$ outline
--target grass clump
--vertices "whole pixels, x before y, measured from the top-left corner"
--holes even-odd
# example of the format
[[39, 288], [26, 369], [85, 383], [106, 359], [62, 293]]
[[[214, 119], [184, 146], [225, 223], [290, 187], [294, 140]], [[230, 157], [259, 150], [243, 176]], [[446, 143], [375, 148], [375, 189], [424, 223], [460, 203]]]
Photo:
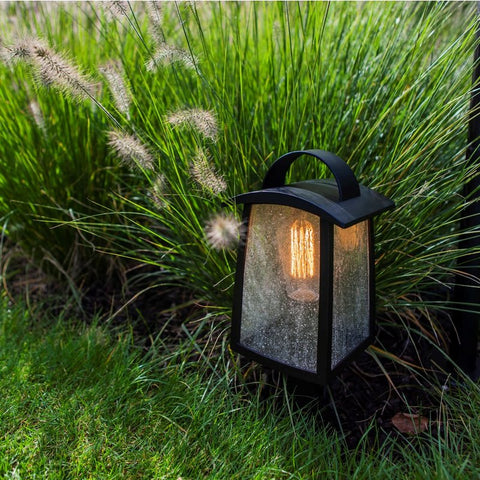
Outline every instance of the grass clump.
[[[84, 22], [79, 30], [77, 20], [82, 16], [80, 4], [75, 12], [65, 5], [49, 3], [37, 4], [27, 2], [22, 4], [1, 4], [0, 41], [0, 116], [3, 123], [0, 146], [0, 215], [3, 233], [47, 273], [70, 283], [73, 288], [78, 290], [88, 277], [87, 284], [97, 280], [99, 271], [112, 272], [114, 263], [97, 252], [105, 243], [97, 239], [94, 246], [91, 236], [76, 229], [60, 228], [60, 224], [73, 221], [85, 215], [103, 214], [103, 221], [120, 223], [120, 217], [112, 211], [116, 201], [111, 196], [121, 194], [122, 188], [118, 178], [124, 168], [108, 152], [106, 134], [98, 135], [117, 121], [102, 104], [105, 94], [101, 92], [101, 77], [96, 70], [103, 60], [90, 42], [99, 34], [91, 22]], [[117, 263], [117, 274], [112, 274], [112, 279], [122, 275], [123, 268]], [[105, 209], [111, 206], [111, 214], [105, 216]]]
[[[144, 279], [160, 283], [179, 282], [220, 307], [230, 308], [235, 256], [229, 238], [238, 238], [238, 213], [230, 200], [235, 194], [257, 188], [272, 160], [288, 150], [317, 147], [335, 152], [347, 160], [361, 182], [393, 198], [399, 208], [377, 220], [377, 294], [379, 307], [394, 315], [419, 307], [439, 308], [429, 293], [445, 294], [452, 286], [456, 259], [463, 253], [457, 246], [458, 222], [466, 200], [459, 195], [463, 183], [477, 173], [465, 161], [467, 113], [474, 34], [473, 10], [468, 4], [459, 9], [447, 4], [255, 3], [221, 3], [182, 5], [171, 3], [152, 7], [142, 4], [62, 6], [53, 16], [47, 6], [38, 6], [34, 23], [30, 5], [7, 6], [17, 26], [3, 25], [4, 34], [42, 32], [48, 53], [58, 44], [74, 53], [75, 62], [104, 88], [79, 106], [62, 97], [34, 61], [32, 78], [27, 65], [2, 67], [4, 106], [9, 109], [0, 114], [9, 127], [5, 131], [16, 132], [12, 125], [37, 95], [40, 107], [52, 110], [46, 118], [58, 118], [50, 135], [68, 129], [68, 148], [62, 153], [29, 115], [22, 118], [22, 146], [18, 134], [10, 135], [3, 144], [2, 158], [17, 158], [17, 180], [3, 190], [4, 215], [11, 213], [8, 233], [33, 252], [41, 242], [62, 267], [72, 255], [72, 244], [86, 256], [96, 248], [148, 265]], [[307, 162], [293, 177], [312, 178], [326, 174], [321, 168]], [[13, 41], [5, 42], [7, 54], [37, 52]], [[14, 82], [21, 85], [18, 96], [8, 88]], [[47, 188], [52, 169], [56, 172], [55, 184]], [[32, 235], [15, 234], [23, 228], [34, 230]], [[70, 28], [79, 33], [65, 38]], [[32, 188], [39, 177], [42, 188]], [[50, 228], [68, 224], [75, 228]], [[49, 216], [51, 223], [37, 223]], [[42, 81], [50, 88], [37, 88]], [[26, 202], [17, 207], [18, 197]]]

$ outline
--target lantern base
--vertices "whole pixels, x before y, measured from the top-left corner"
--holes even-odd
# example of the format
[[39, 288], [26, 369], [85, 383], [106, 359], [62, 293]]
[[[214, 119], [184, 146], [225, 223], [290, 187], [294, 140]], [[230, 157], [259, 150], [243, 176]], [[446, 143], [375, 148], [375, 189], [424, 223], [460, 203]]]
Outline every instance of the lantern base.
[[374, 336], [369, 336], [332, 369], [329, 361], [330, 355], [327, 350], [319, 355], [318, 362], [315, 359], [315, 365], [305, 365], [293, 364], [290, 358], [281, 358], [274, 353], [265, 350], [260, 346], [248, 344], [250, 339], [245, 339], [246, 344], [240, 342], [233, 337], [231, 344], [232, 349], [250, 360], [254, 360], [260, 364], [287, 375], [286, 379], [295, 379], [312, 384], [326, 386], [347, 366], [356, 360], [361, 355], [365, 355], [364, 351], [369, 347], [374, 340]]

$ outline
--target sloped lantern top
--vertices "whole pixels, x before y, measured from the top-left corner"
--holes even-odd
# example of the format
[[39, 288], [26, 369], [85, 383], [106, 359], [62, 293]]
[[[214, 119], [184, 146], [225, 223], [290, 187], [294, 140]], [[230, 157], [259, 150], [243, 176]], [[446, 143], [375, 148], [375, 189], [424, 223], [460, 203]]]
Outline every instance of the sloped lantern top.
[[[267, 173], [261, 190], [241, 194], [235, 197], [236, 203], [251, 204], [276, 204], [288, 206], [304, 210], [328, 220], [342, 228], [346, 228], [366, 219], [376, 215], [395, 206], [393, 201], [373, 190], [359, 184], [349, 166], [339, 157], [329, 152], [318, 150], [305, 150], [287, 153], [281, 157], [272, 165]], [[301, 155], [310, 155], [325, 163], [333, 173], [335, 179], [321, 180], [310, 180], [284, 185], [285, 176], [292, 163]]]

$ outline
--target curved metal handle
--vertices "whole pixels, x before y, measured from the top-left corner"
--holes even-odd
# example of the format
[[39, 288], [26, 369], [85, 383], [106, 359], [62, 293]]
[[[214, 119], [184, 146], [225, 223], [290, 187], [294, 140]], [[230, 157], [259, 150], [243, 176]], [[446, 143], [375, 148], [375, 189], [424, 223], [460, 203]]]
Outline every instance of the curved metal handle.
[[268, 171], [264, 179], [263, 186], [264, 189], [269, 188], [279, 187], [284, 185], [286, 175], [292, 163], [299, 157], [303, 155], [309, 155], [314, 157], [323, 162], [332, 172], [336, 180], [339, 192], [339, 201], [347, 200], [356, 197], [360, 195], [360, 190], [358, 182], [353, 172], [344, 160], [330, 152], [319, 150], [301, 150], [287, 153], [274, 162]]

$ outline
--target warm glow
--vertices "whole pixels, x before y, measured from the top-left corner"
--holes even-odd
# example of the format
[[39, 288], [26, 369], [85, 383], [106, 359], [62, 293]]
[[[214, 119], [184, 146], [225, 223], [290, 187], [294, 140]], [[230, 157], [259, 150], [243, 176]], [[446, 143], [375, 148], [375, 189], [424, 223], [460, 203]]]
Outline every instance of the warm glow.
[[363, 226], [365, 226], [361, 223], [352, 226], [346, 229], [338, 227], [335, 228], [335, 233], [336, 239], [338, 243], [341, 247], [343, 251], [353, 251], [358, 249], [360, 244], [361, 236], [363, 232]]
[[291, 266], [290, 273], [293, 278], [300, 279], [314, 278], [314, 232], [312, 224], [305, 220], [296, 220], [291, 227]]

